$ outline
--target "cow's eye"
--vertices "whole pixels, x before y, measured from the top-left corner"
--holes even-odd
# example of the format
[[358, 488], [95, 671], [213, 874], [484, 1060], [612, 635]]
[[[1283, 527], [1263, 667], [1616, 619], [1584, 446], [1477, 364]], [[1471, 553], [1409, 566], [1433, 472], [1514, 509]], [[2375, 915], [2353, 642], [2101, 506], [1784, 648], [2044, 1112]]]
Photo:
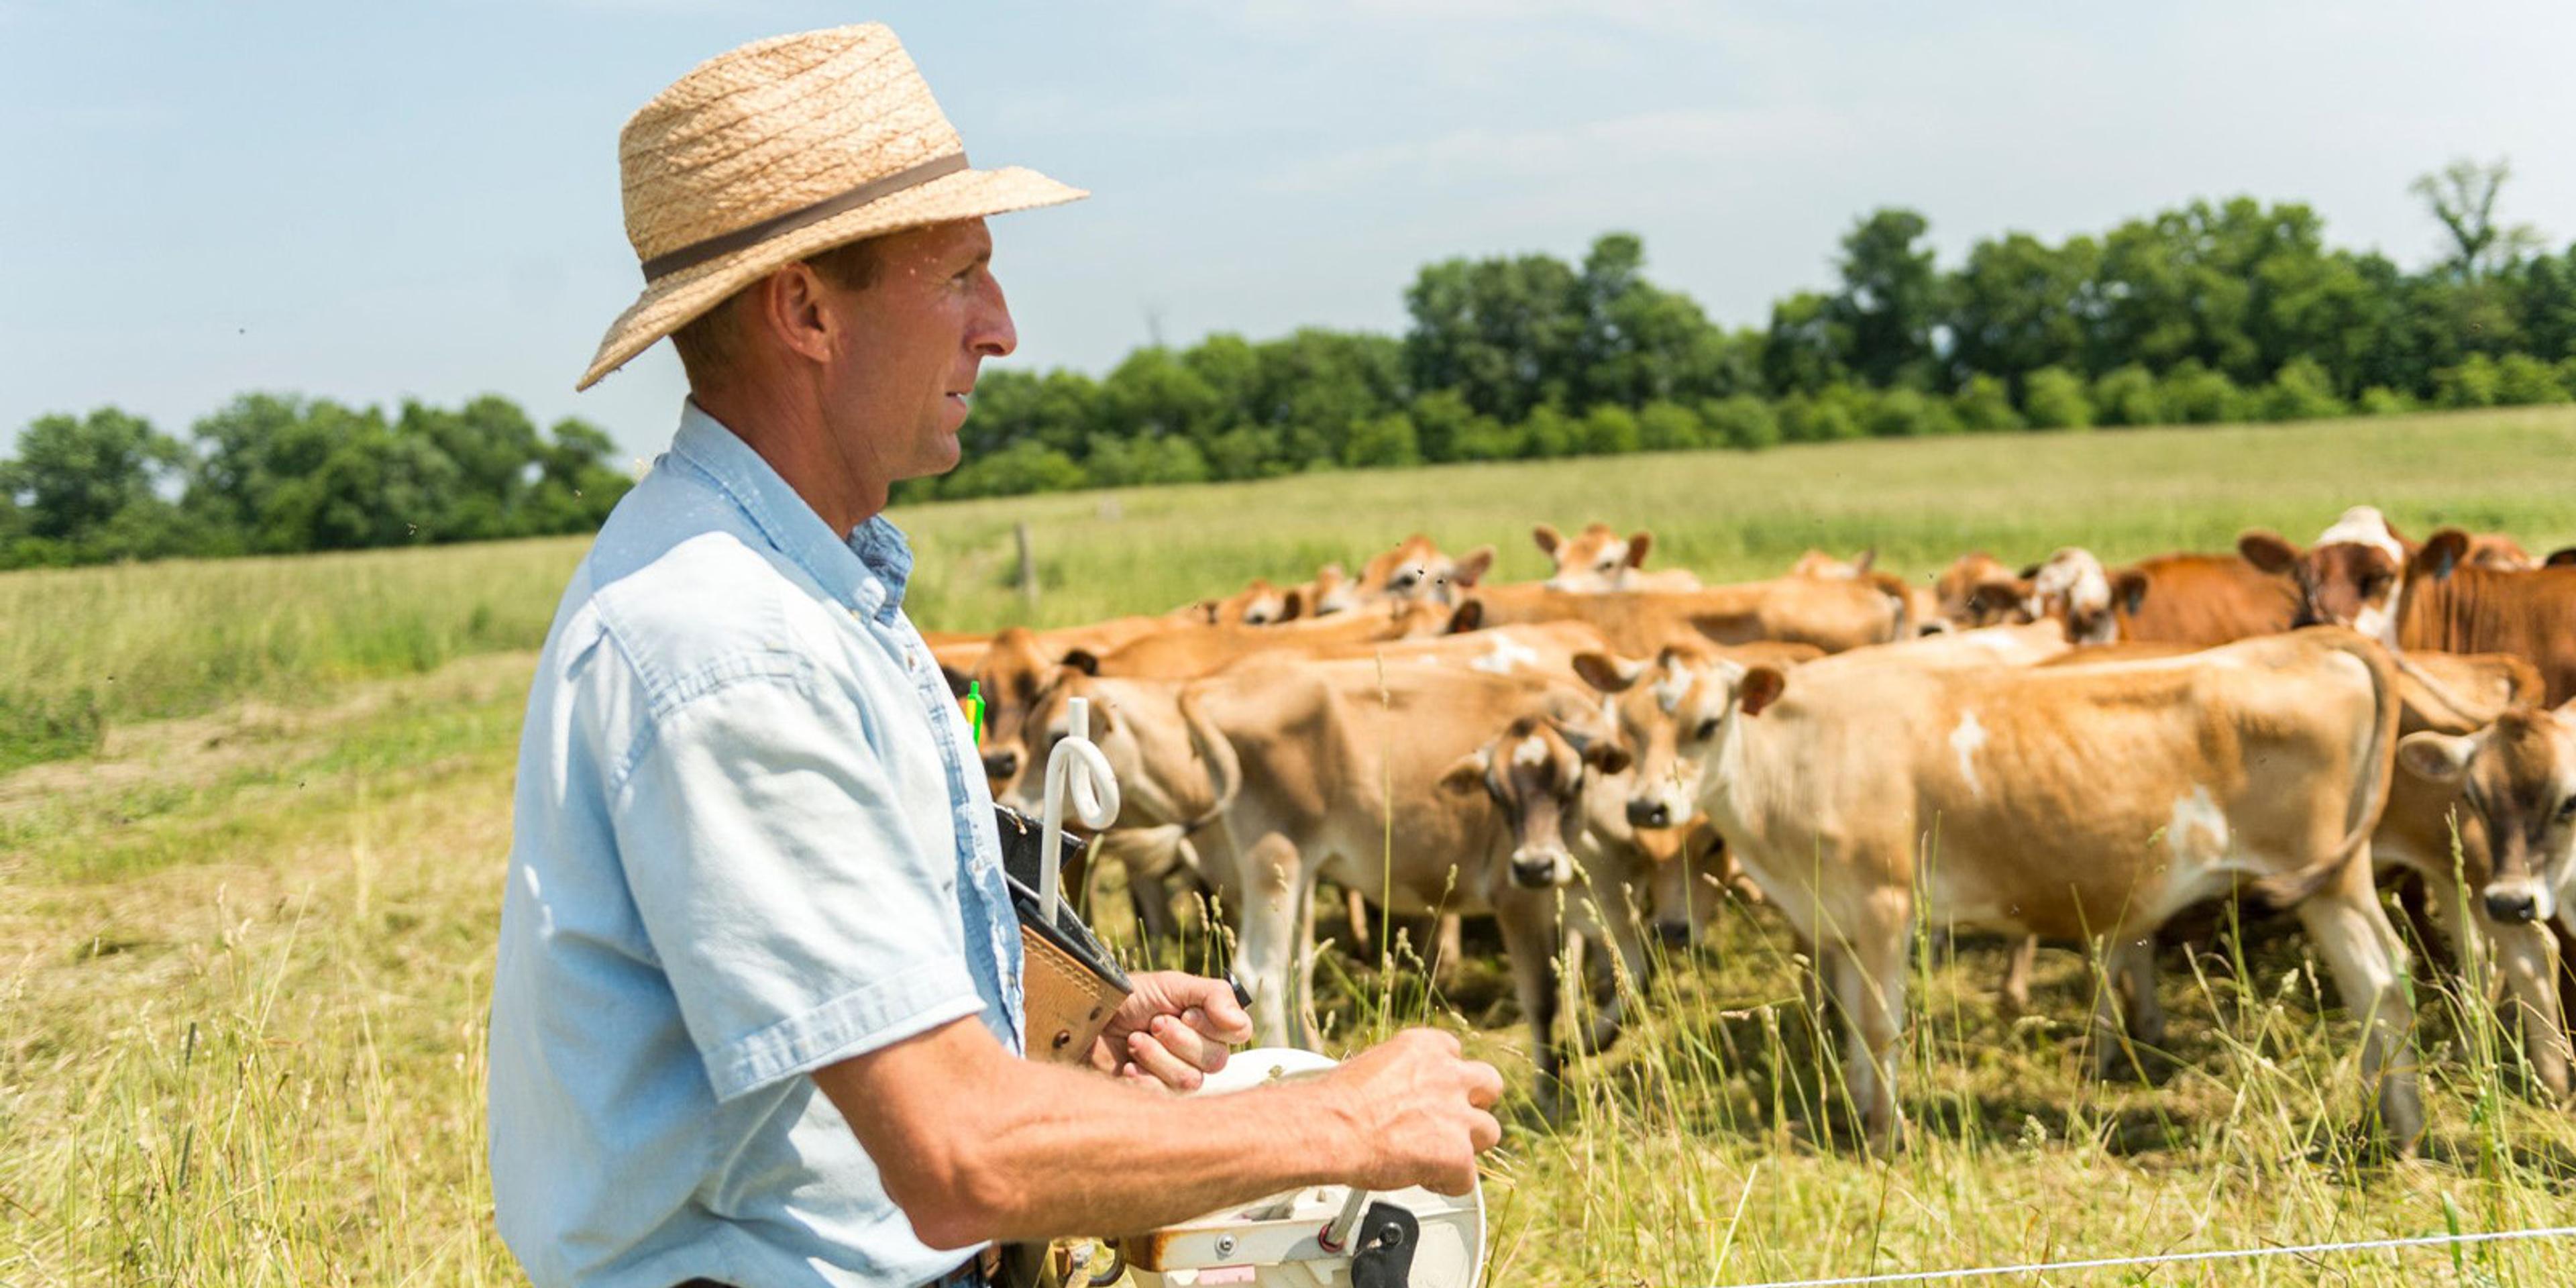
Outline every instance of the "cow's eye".
[[2576, 795], [2571, 795], [2562, 802], [2556, 812], [2556, 819], [2563, 823], [2576, 819]]
[[1696, 728], [1693, 736], [1695, 741], [1706, 741], [1714, 737], [1718, 729], [1719, 722], [1716, 718], [1710, 717], [1702, 720]]

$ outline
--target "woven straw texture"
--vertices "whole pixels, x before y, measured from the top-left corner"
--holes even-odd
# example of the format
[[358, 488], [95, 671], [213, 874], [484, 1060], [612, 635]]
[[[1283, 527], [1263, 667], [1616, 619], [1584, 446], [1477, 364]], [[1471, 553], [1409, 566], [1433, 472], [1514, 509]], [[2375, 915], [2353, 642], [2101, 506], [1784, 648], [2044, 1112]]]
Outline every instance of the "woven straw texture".
[[[894, 34], [881, 24], [869, 24], [767, 39], [723, 54], [692, 70], [637, 111], [620, 134], [620, 158], [627, 237], [642, 262], [821, 203], [929, 161], [962, 153], [963, 145]], [[908, 228], [1072, 201], [1088, 194], [1025, 168], [956, 171], [655, 279], [610, 327], [577, 387], [583, 389], [750, 283], [787, 264], [843, 244]]]

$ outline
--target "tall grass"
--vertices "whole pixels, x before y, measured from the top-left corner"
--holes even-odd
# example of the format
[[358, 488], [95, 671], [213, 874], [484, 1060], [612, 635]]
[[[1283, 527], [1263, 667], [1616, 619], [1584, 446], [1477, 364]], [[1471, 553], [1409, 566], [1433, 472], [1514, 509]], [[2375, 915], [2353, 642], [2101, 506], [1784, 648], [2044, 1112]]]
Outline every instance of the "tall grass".
[[[0, 778], [0, 1284], [513, 1283], [489, 1217], [479, 1072], [522, 658], [442, 669], [442, 659], [536, 642], [578, 541], [0, 577], [0, 694], [23, 707], [89, 691], [104, 727], [149, 742], [159, 728], [124, 722], [367, 684], [384, 697], [249, 739], [244, 756], [45, 766]], [[2433, 1130], [2419, 1161], [2391, 1161], [2357, 1130], [2356, 1031], [2297, 937], [2263, 925], [2166, 952], [2167, 1043], [2135, 1056], [2145, 1080], [2091, 1078], [2096, 967], [2075, 952], [2045, 956], [2029, 1017], [1999, 1012], [2000, 945], [1917, 936], [1901, 1097], [1914, 1126], [1905, 1152], [1875, 1161], [1854, 1148], [1833, 1032], [1818, 1033], [1800, 981], [1810, 968], [1766, 909], [1729, 904], [1698, 949], [1662, 954], [1635, 994], [1619, 1044], [1571, 1066], [1566, 1117], [1550, 1127], [1521, 1104], [1488, 1174], [1495, 1284], [1685, 1285], [2567, 1223], [2576, 1213], [2576, 1125], [2533, 1097], [2477, 957], [2456, 977], [2418, 969], [2419, 1035]], [[2576, 413], [2557, 411], [2265, 428], [1983, 439], [1302, 478], [1255, 485], [939, 506], [900, 516], [924, 552], [916, 605], [934, 624], [989, 625], [1029, 613], [1010, 585], [1011, 521], [1030, 522], [1042, 555], [1044, 621], [1159, 608], [1254, 574], [1285, 575], [1421, 527], [1453, 546], [1495, 541], [1509, 577], [1537, 570], [1525, 524], [1603, 518], [1657, 530], [1670, 561], [1722, 577], [1769, 573], [1804, 546], [1865, 547], [1912, 571], [1979, 544], [2016, 559], [2080, 539], [2115, 557], [2223, 544], [2254, 522], [2306, 537], [2351, 501], [2374, 500], [2414, 529], [2445, 520], [2514, 531], [2537, 548], [2576, 536]], [[1328, 947], [1319, 984], [1325, 1031], [1337, 1048], [1421, 1021], [1453, 1026], [1527, 1089], [1527, 1043], [1491, 945], [1435, 985], [1401, 924], [1364, 956]], [[2575, 1249], [2536, 1244], [2048, 1277], [2057, 1284], [2558, 1284]], [[1202, 971], [1223, 961], [1225, 935], [1200, 929], [1167, 956]]]

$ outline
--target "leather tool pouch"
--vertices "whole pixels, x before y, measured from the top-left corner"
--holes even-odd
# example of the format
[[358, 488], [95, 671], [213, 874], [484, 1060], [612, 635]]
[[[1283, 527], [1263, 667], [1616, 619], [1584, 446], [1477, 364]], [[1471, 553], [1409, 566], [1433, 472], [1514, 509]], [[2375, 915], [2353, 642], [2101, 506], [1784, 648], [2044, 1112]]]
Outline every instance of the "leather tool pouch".
[[[1028, 1058], [1061, 1063], [1082, 1064], [1116, 1008], [1132, 992], [1131, 982], [1075, 913], [1070, 900], [1061, 900], [1053, 924], [1041, 917], [1037, 892], [1042, 862], [1043, 830], [1036, 822], [1012, 810], [995, 807], [1007, 882], [1022, 932], [1024, 955], [1024, 1029]], [[1078, 889], [1083, 870], [1083, 840], [1065, 836], [1059, 877], [1066, 889]]]

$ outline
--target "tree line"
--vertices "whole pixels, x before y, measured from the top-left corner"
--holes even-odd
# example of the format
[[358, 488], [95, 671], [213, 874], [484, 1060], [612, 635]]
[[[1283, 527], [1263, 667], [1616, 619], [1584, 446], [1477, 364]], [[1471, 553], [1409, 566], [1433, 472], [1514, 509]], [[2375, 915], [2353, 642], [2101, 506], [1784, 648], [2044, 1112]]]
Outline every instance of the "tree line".
[[2576, 245], [2546, 254], [2533, 232], [2495, 219], [2507, 165], [2459, 162], [2413, 186], [2453, 246], [2441, 260], [2411, 273], [2383, 255], [2327, 246], [2323, 219], [2305, 204], [2202, 200], [2060, 243], [2017, 232], [1978, 241], [1955, 267], [1937, 264], [1922, 215], [1893, 207], [1866, 214], [1841, 238], [1836, 287], [1775, 302], [1766, 326], [1730, 329], [1712, 322], [1692, 298], [1649, 281], [1641, 239], [1619, 232], [1597, 238], [1579, 265], [1544, 254], [1449, 260], [1424, 267], [1404, 293], [1409, 325], [1400, 337], [1309, 328], [1262, 343], [1220, 333], [1186, 348], [1140, 347], [1104, 376], [993, 370], [978, 383], [958, 471], [902, 486], [897, 499], [953, 498], [1075, 488], [1258, 478], [1325, 468], [1359, 468], [1958, 433], [2303, 418], [2567, 401], [2576, 396]]
[[[2548, 253], [2533, 232], [2494, 217], [2508, 167], [2459, 162], [2413, 186], [2452, 249], [2422, 269], [2326, 244], [2323, 219], [2302, 203], [2199, 202], [2056, 243], [2018, 232], [1978, 241], [1955, 267], [1937, 263], [1922, 215], [1893, 207], [1866, 214], [1841, 238], [1834, 288], [1778, 300], [1763, 327], [1720, 327], [1688, 296], [1649, 281], [1638, 236], [1602, 235], [1578, 264], [1543, 254], [1448, 260], [1423, 267], [1403, 295], [1409, 322], [1402, 336], [1310, 328], [1264, 342], [1219, 333], [1185, 348], [1139, 347], [1101, 378], [1070, 370], [986, 372], [976, 389], [957, 471], [897, 486], [897, 501], [1265, 477], [1307, 471], [1965, 433], [2302, 418], [2569, 401], [2576, 393], [2576, 244]], [[184, 443], [113, 407], [35, 420], [0, 469], [0, 567], [189, 555], [295, 552], [592, 531], [628, 485], [605, 433], [571, 418], [543, 433], [509, 400], [487, 395], [450, 410], [407, 401], [394, 411], [254, 393], [197, 422]]]
[[196, 422], [186, 443], [111, 405], [83, 415], [47, 414], [24, 427], [13, 459], [0, 460], [0, 569], [163, 557], [300, 553], [594, 531], [632, 482], [610, 463], [615, 447], [604, 431], [570, 418], [542, 433], [520, 408], [501, 396], [482, 396], [451, 410], [408, 400], [393, 412], [283, 395], [250, 393]]

